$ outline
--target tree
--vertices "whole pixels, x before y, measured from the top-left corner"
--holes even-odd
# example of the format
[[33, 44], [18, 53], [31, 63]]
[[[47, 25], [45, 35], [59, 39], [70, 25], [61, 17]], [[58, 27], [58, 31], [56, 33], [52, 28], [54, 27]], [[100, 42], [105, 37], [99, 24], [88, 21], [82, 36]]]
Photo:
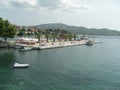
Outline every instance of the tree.
[[26, 31], [24, 26], [20, 31], [21, 31], [22, 36], [26, 36]]
[[68, 38], [68, 34], [64, 34], [64, 39], [66, 42]]
[[49, 34], [45, 34], [46, 40], [46, 42], [48, 42], [49, 36]]
[[32, 35], [31, 29], [27, 29], [27, 34], [28, 36]]
[[46, 41], [47, 43], [50, 35], [50, 29], [46, 29], [45, 32]]
[[72, 36], [74, 37], [74, 41], [76, 41], [77, 35], [75, 34]]
[[1, 17], [0, 20], [0, 31], [2, 29], [3, 21]]
[[14, 37], [16, 33], [16, 29], [15, 25], [10, 24], [8, 20], [2, 20], [2, 18], [0, 18], [0, 36], [4, 38], [6, 42], [7, 40], [7, 38], [14, 38]]
[[57, 33], [56, 32], [52, 32], [51, 37], [52, 35], [53, 41], [54, 43], [56, 41]]
[[42, 33], [40, 29], [39, 28], [37, 33], [36, 31], [37, 39], [38, 37], [38, 41], [40, 44], [41, 34]]

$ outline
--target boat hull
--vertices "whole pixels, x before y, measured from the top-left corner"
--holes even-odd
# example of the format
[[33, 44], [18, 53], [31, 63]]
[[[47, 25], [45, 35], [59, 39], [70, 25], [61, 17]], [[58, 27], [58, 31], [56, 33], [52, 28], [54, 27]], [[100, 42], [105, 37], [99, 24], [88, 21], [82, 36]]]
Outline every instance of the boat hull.
[[90, 41], [92, 40], [86, 42], [87, 47], [88, 46], [92, 46], [94, 43], [94, 41]]
[[15, 68], [28, 68], [29, 66], [29, 64], [22, 64], [16, 63], [12, 66]]
[[23, 47], [19, 48], [19, 51], [27, 51], [32, 50], [32, 47], [22, 46]]

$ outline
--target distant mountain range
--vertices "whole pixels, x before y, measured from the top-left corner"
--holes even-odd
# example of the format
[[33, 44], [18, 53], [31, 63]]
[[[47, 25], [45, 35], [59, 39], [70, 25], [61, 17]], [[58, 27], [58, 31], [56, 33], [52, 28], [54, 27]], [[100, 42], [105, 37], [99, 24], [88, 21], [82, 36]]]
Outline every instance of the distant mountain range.
[[105, 35], [116, 36], [120, 35], [120, 31], [112, 30], [103, 28], [99, 29], [94, 28], [88, 29], [90, 28], [83, 27], [79, 26], [81, 27], [74, 26], [70, 26], [65, 24], [57, 23], [51, 23], [47, 24], [43, 24], [34, 26], [40, 29], [58, 29], [58, 28], [62, 30], [66, 30], [76, 34], [92, 35]]

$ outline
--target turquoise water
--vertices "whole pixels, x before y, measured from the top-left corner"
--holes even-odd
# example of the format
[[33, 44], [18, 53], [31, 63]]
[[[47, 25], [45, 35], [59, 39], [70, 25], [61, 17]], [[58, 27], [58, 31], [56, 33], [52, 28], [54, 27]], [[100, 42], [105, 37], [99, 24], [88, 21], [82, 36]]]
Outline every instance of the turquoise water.
[[[119, 37], [96, 37], [98, 38], [93, 38], [101, 41], [103, 42], [92, 46], [84, 46], [86, 45], [81, 46], [77, 46], [61, 48], [44, 50], [38, 51], [34, 51], [34, 50], [26, 52], [20, 52], [17, 50], [11, 50], [13, 49], [6, 50], [0, 49], [0, 90], [120, 90], [120, 41]], [[20, 63], [29, 63], [30, 67], [29, 68], [21, 69], [13, 69], [12, 66], [15, 61], [19, 62]]]

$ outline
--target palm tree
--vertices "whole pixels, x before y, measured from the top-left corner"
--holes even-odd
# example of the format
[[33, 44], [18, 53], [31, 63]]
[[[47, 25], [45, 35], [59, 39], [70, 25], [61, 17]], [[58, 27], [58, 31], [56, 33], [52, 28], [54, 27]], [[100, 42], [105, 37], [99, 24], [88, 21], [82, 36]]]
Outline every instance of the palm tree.
[[64, 35], [64, 39], [66, 42], [68, 38], [68, 34], [63, 34]]
[[46, 42], [48, 42], [48, 41], [50, 34], [50, 30], [52, 29], [46, 29], [44, 33], [45, 33]]
[[75, 34], [73, 35], [74, 41], [76, 41], [77, 35]]
[[58, 33], [54, 32], [50, 35], [52, 35], [53, 41], [54, 43], [56, 40], [57, 34]]
[[40, 43], [41, 36], [41, 32], [42, 33], [40, 29], [38, 29], [38, 31], [34, 34], [36, 34], [38, 39], [38, 43]]
[[72, 39], [72, 34], [70, 32], [68, 35], [69, 41], [73, 40]]
[[48, 42], [49, 36], [49, 34], [45, 34], [46, 42]]

